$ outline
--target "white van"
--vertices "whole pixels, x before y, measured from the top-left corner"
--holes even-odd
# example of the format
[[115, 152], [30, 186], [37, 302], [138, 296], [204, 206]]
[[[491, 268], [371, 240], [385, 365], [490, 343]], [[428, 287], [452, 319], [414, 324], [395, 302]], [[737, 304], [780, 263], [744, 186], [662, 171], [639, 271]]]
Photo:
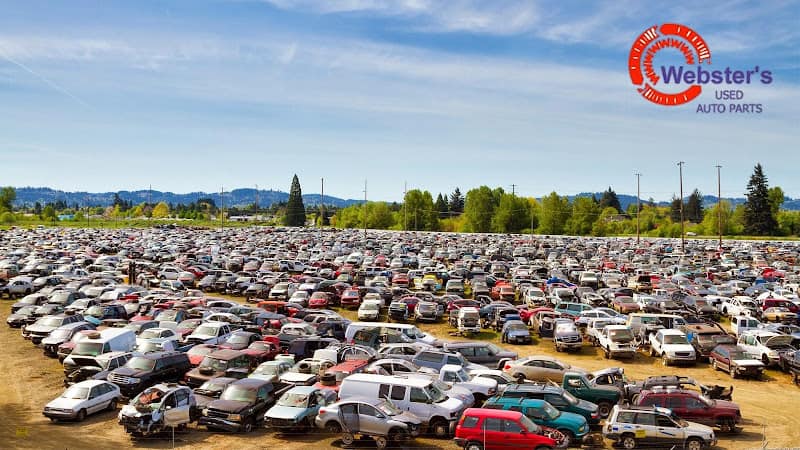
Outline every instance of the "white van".
[[731, 330], [737, 337], [742, 335], [745, 331], [758, 329], [761, 323], [756, 319], [748, 315], [732, 316], [730, 320], [731, 326], [730, 324]]
[[463, 401], [453, 397], [448, 397], [431, 379], [426, 378], [366, 374], [353, 374], [343, 380], [339, 390], [339, 398], [344, 399], [352, 397], [360, 397], [370, 399], [390, 399], [399, 409], [411, 412], [428, 425], [428, 430], [432, 432], [438, 437], [442, 438], [451, 436], [462, 413], [468, 406]]
[[89, 357], [93, 358], [106, 353], [115, 352], [129, 352], [133, 350], [136, 344], [136, 335], [133, 330], [122, 328], [108, 328], [96, 333], [93, 333], [78, 341], [70, 355], [64, 361], [64, 366], [75, 365], [71, 357]]
[[404, 334], [416, 342], [424, 343], [432, 346], [436, 341], [435, 337], [420, 330], [415, 325], [409, 324], [381, 322], [354, 322], [349, 324], [345, 332], [345, 341], [349, 343], [353, 343], [354, 336], [359, 330], [367, 328], [381, 328], [393, 330]]

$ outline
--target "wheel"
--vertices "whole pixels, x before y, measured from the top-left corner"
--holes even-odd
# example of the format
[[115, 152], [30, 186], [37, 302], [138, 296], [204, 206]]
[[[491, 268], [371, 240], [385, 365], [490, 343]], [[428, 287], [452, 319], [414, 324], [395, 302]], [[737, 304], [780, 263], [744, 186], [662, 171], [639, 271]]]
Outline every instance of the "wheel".
[[562, 433], [564, 435], [564, 439], [563, 444], [565, 448], [569, 448], [570, 447], [577, 442], [576, 441], [575, 434], [568, 430], [564, 429], [559, 429], [558, 431]]
[[113, 398], [109, 403], [108, 407], [108, 411], [115, 411], [117, 408], [117, 398]]
[[557, 345], [555, 345], [555, 348], [556, 352], [561, 352], [561, 348]]
[[621, 442], [622, 446], [627, 450], [631, 450], [637, 447], [637, 443], [633, 435], [627, 434], [622, 437]]
[[478, 442], [472, 441], [470, 442], [469, 442], [465, 445], [464, 450], [483, 450], [483, 445]]
[[710, 365], [712, 369], [716, 371], [719, 370], [718, 365], [717, 367], [716, 360], [712, 358], [710, 360]]
[[253, 430], [254, 422], [253, 418], [248, 418], [242, 423], [241, 428], [241, 432], [244, 433], [249, 433]]
[[341, 441], [344, 446], [350, 446], [354, 443], [355, 439], [354, 435], [351, 433], [344, 433], [341, 438]]
[[721, 423], [719, 424], [720, 430], [721, 431], [725, 433], [732, 433], [736, 431], [735, 423], [733, 419], [723, 419]]
[[85, 409], [81, 409], [78, 413], [76, 417], [76, 420], [80, 422], [81, 421], [85, 420], [87, 413]]
[[[394, 442], [401, 442], [407, 439], [407, 432], [400, 428], [392, 428], [389, 432], [387, 436], [389, 441]], [[377, 439], [376, 442], [377, 444]]]
[[691, 438], [687, 440], [685, 447], [686, 450], [701, 450], [703, 447], [703, 443], [700, 439], [696, 438]]
[[603, 401], [597, 403], [598, 409], [598, 414], [601, 418], [605, 419], [609, 416], [612, 409], [612, 405], [610, 403]]
[[506, 335], [504, 333], [501, 337], [501, 342], [503, 343], [507, 343]]
[[604, 349], [604, 355], [605, 359], [610, 359], [610, 353], [608, 349]]
[[60, 420], [54, 417], [50, 417], [49, 420], [54, 423], [56, 423]]
[[431, 422], [430, 427], [435, 437], [440, 438], [447, 438], [449, 434], [449, 428], [448, 423], [441, 419], [437, 419]]
[[324, 428], [327, 433], [336, 434], [341, 433], [342, 429], [341, 425], [338, 423], [334, 421], [330, 421], [325, 424]]
[[384, 449], [388, 446], [388, 441], [386, 437], [380, 436], [374, 437], [374, 439], [376, 444], [376, 448], [380, 449]]
[[761, 360], [762, 358], [762, 362], [764, 365], [764, 367], [769, 367], [770, 363], [770, 361], [767, 355], [765, 354], [763, 354]]
[[481, 405], [486, 401], [486, 397], [483, 395], [479, 393], [475, 393], [474, 395], [473, 393], [474, 399], [474, 403], [475, 407], [479, 407]]
[[518, 373], [513, 376], [517, 381], [518, 384], [523, 384], [525, 380], [525, 375], [521, 373]]
[[662, 365], [665, 366], [669, 366], [669, 362], [665, 353], [663, 356], [662, 354]]

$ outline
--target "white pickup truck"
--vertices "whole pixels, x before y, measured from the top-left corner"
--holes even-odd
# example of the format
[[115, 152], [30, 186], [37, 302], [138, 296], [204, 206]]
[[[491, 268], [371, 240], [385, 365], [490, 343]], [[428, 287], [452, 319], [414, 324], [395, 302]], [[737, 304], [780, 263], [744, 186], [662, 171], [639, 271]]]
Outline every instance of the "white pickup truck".
[[200, 325], [188, 336], [186, 338], [186, 343], [205, 344], [219, 344], [225, 341], [229, 337], [232, 332], [230, 325], [224, 322], [216, 322], [210, 321]]
[[629, 327], [624, 325], [609, 324], [601, 329], [597, 338], [598, 344], [603, 350], [606, 359], [616, 357], [634, 359], [637, 347], [634, 341], [634, 337]]
[[696, 353], [694, 347], [689, 343], [685, 334], [679, 330], [673, 329], [661, 329], [649, 336], [650, 348], [650, 355], [654, 357], [661, 357], [664, 366], [680, 363], [688, 363], [694, 365], [696, 362]]
[[407, 374], [410, 376], [417, 376], [424, 375], [438, 380], [452, 387], [463, 389], [472, 393], [476, 407], [482, 405], [484, 401], [490, 397], [494, 396], [497, 392], [498, 385], [497, 381], [489, 378], [478, 377], [471, 379], [463, 367], [456, 365], [444, 365], [438, 373], [431, 371], [424, 370], [416, 374]]
[[718, 306], [719, 311], [724, 315], [729, 316], [751, 315], [755, 318], [758, 308], [758, 307], [754, 300], [749, 297], [743, 296], [736, 296], [727, 300], [723, 300]]

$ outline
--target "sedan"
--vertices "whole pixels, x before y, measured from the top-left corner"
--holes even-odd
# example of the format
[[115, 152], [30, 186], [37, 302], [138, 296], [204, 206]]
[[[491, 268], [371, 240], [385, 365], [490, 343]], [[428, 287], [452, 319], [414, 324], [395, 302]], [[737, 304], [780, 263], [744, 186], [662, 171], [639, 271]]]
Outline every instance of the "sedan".
[[521, 380], [547, 381], [551, 380], [555, 382], [562, 383], [565, 372], [573, 372], [586, 373], [585, 369], [579, 368], [551, 357], [543, 356], [533, 356], [513, 361], [507, 361], [502, 370], [516, 379]]
[[46, 405], [42, 414], [53, 421], [72, 419], [82, 422], [88, 415], [103, 411], [115, 411], [121, 393], [117, 385], [103, 380], [86, 380], [69, 387], [63, 394]]
[[797, 314], [791, 312], [788, 308], [784, 307], [771, 307], [764, 310], [762, 314], [763, 320], [769, 322], [794, 322], [797, 318]]

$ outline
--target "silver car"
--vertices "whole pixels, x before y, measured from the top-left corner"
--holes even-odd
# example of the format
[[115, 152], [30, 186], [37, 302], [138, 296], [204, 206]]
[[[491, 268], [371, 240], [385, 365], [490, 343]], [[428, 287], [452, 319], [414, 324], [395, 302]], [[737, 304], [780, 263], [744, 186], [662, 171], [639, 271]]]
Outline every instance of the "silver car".
[[399, 409], [389, 401], [382, 399], [372, 399], [352, 397], [321, 408], [315, 420], [315, 426], [330, 433], [339, 433], [344, 432], [350, 435], [358, 434], [376, 437], [382, 437], [391, 442], [402, 442], [407, 441], [419, 435], [421, 426], [421, 420], [413, 414]]

